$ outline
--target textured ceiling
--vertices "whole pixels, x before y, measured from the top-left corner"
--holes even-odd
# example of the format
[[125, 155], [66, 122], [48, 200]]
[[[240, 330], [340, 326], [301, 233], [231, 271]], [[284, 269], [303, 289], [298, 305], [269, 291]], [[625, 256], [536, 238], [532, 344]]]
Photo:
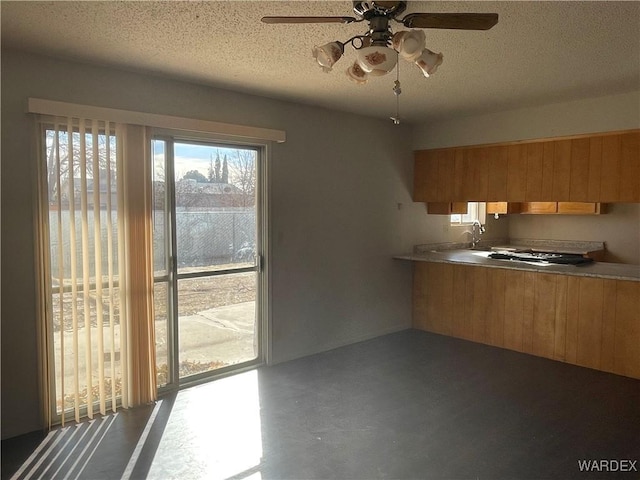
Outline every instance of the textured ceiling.
[[[213, 86], [384, 118], [394, 113], [393, 74], [372, 79], [363, 87], [350, 82], [344, 73], [356, 55], [348, 46], [344, 57], [328, 75], [322, 72], [311, 56], [312, 46], [364, 33], [366, 24], [263, 25], [259, 19], [265, 15], [353, 15], [351, 1], [302, 2], [198, 1], [135, 2], [131, 1], [41, 2], [1, 1], [2, 45], [65, 58], [159, 74]], [[498, 12], [500, 22], [489, 31], [426, 30], [428, 48], [444, 54], [444, 62], [433, 77], [425, 79], [415, 66], [400, 59], [400, 78], [402, 82], [401, 116], [405, 122], [416, 122], [631, 91], [640, 88], [640, 2], [543, 1], [409, 2], [407, 12]], [[395, 31], [405, 29], [399, 23], [391, 23]]]

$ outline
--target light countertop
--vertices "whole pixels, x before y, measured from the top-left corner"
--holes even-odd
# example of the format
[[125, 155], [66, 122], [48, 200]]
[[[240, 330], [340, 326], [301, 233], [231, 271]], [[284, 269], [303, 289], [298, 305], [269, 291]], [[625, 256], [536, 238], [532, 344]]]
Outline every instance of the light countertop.
[[492, 268], [499, 268], [521, 270], [557, 274], [635, 281], [640, 281], [640, 265], [600, 262], [578, 265], [568, 265], [531, 263], [516, 261], [493, 259], [487, 257], [490, 251], [466, 249], [459, 249], [455, 250], [427, 251], [393, 256], [396, 259], [427, 262], [474, 265]]

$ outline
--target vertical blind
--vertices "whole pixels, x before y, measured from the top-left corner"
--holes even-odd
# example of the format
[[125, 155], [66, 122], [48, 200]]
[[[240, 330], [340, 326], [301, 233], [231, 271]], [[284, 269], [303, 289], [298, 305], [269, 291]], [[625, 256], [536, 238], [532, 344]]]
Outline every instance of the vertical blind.
[[120, 405], [125, 408], [154, 400], [156, 396], [153, 315], [153, 287], [150, 189], [151, 185], [150, 164], [144, 127], [118, 124], [108, 121], [77, 118], [42, 117], [39, 171], [38, 256], [41, 361], [46, 417], [49, 425], [59, 417], [63, 425], [67, 417], [79, 421], [82, 416], [113, 411]]

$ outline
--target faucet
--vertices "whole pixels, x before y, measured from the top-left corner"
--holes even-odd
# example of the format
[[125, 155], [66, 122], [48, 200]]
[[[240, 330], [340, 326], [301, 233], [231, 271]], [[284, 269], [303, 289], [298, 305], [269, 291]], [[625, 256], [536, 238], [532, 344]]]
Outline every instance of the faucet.
[[472, 226], [472, 249], [476, 249], [475, 248], [480, 241], [480, 236], [486, 232], [485, 227], [481, 224], [479, 220], [477, 220], [477, 219], [473, 221]]

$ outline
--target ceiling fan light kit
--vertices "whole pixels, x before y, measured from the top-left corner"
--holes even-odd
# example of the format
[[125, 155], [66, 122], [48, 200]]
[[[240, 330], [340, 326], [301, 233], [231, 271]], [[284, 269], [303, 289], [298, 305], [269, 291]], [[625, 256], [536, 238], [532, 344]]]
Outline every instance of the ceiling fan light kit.
[[426, 37], [425, 33], [421, 30], [411, 30], [409, 31], [400, 31], [393, 35], [392, 44], [401, 56], [406, 60], [412, 62], [416, 60], [421, 54], [425, 47]]
[[344, 44], [340, 42], [336, 41], [335, 42], [331, 42], [319, 47], [315, 46], [312, 51], [313, 56], [324, 72], [330, 72], [334, 64], [343, 56], [344, 50]]
[[353, 61], [355, 62], [348, 68], [346, 72], [348, 77], [357, 84], [366, 84], [368, 80], [368, 74], [361, 67], [357, 61]]
[[357, 61], [363, 71], [374, 76], [381, 76], [386, 74], [393, 70], [397, 62], [397, 52], [391, 48], [384, 46], [378, 46], [372, 45], [372, 46], [360, 48], [357, 53]]
[[430, 77], [434, 73], [435, 73], [438, 67], [443, 61], [443, 55], [440, 53], [435, 53], [425, 48], [420, 56], [416, 59], [415, 63], [421, 70], [425, 77]]
[[[323, 71], [330, 72], [335, 64], [344, 54], [344, 46], [349, 43], [356, 51], [356, 61], [346, 71], [348, 77], [358, 84], [365, 84], [370, 76], [384, 76], [398, 66], [398, 56], [416, 65], [427, 78], [435, 73], [443, 61], [443, 55], [430, 50], [425, 46], [426, 36], [424, 32], [413, 28], [425, 28], [471, 30], [488, 30], [498, 23], [498, 15], [494, 13], [411, 13], [401, 19], [396, 18], [406, 10], [407, 1], [353, 1], [353, 10], [357, 17], [263, 17], [261, 21], [268, 24], [337, 23], [355, 23], [364, 21], [368, 22], [369, 28], [365, 34], [355, 36], [344, 42], [334, 41], [313, 49], [313, 56]], [[410, 29], [393, 33], [389, 21], [395, 21]], [[394, 95], [399, 96], [399, 80], [397, 77], [394, 88]], [[399, 124], [399, 114], [392, 118], [395, 124]]]

